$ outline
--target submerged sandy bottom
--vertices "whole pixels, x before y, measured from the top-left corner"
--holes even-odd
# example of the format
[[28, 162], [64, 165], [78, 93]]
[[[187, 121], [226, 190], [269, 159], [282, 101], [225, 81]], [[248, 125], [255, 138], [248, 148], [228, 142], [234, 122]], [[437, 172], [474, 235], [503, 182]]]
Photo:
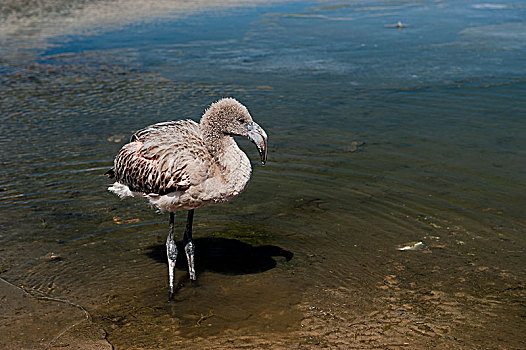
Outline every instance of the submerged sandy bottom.
[[[85, 261], [72, 262], [74, 257], [63, 251], [58, 259], [44, 254], [31, 270], [37, 275], [39, 270], [56, 276], [51, 283], [30, 292], [34, 295], [53, 295], [64, 301], [43, 300], [26, 295], [19, 289], [5, 283], [1, 283], [3, 321], [0, 327], [2, 349], [27, 349], [42, 348], [64, 329], [76, 325], [53, 342], [51, 348], [100, 349], [112, 346], [116, 349], [213, 348], [366, 348], [491, 348], [517, 349], [524, 347], [524, 339], [519, 331], [523, 322], [525, 289], [521, 266], [522, 254], [506, 233], [490, 238], [468, 232], [460, 225], [423, 218], [421, 223], [430, 227], [424, 237], [428, 250], [398, 251], [395, 245], [381, 243], [359, 218], [354, 218], [356, 226], [363, 229], [363, 236], [350, 243], [334, 241], [339, 233], [337, 228], [307, 243], [301, 236], [293, 234], [272, 238], [233, 227], [211, 236], [196, 238], [198, 282], [188, 281], [184, 259], [180, 259], [177, 276], [180, 287], [173, 302], [167, 302], [166, 266], [161, 234], [157, 239], [159, 243], [130, 248], [135, 251], [129, 259], [111, 267], [92, 266], [89, 261], [111, 253], [102, 244], [85, 244], [74, 249]], [[328, 223], [342, 213], [324, 209], [326, 204], [319, 200], [295, 206], [280, 216], [295, 216], [314, 230], [321, 229], [315, 222], [324, 216]], [[84, 270], [73, 280], [64, 274], [77, 269]], [[81, 304], [89, 314], [87, 321], [81, 308], [65, 301]], [[238, 238], [223, 238], [229, 234]]]

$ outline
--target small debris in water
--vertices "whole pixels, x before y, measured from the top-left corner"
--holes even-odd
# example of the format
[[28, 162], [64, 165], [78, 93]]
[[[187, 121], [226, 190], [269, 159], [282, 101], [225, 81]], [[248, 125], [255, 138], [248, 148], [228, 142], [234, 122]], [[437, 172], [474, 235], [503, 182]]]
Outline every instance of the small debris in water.
[[57, 254], [51, 252], [40, 258], [49, 261], [57, 261], [62, 260], [62, 257]]
[[71, 345], [68, 343], [59, 343], [54, 345], [53, 346], [53, 347], [62, 348], [68, 347]]
[[423, 242], [419, 241], [417, 242], [412, 242], [405, 245], [401, 247], [399, 247], [396, 249], [402, 251], [411, 250], [425, 250], [429, 249]]
[[113, 142], [118, 143], [122, 141], [125, 137], [124, 135], [114, 135], [107, 138], [108, 143], [109, 142]]
[[408, 26], [400, 21], [399, 20], [396, 24], [386, 25], [385, 24], [385, 28], [395, 28], [400, 29], [405, 28]]
[[366, 144], [365, 142], [357, 141], [352, 141], [349, 150], [352, 153], [362, 150], [360, 148]]
[[48, 226], [48, 225], [45, 219], [44, 218], [40, 218], [40, 223], [41, 221], [40, 227], [45, 228]]
[[436, 229], [438, 229], [442, 228], [441, 226], [432, 222], [430, 222], [429, 225]]
[[[196, 323], [197, 326], [201, 326], [201, 323], [211, 317], [215, 316], [215, 314], [211, 311], [206, 315], [201, 314], [201, 315], [199, 319]], [[208, 324], [208, 326], [211, 326], [211, 324]]]
[[139, 223], [141, 219], [135, 218], [126, 219], [118, 217], [113, 217], [114, 224], [115, 223], [119, 225], [122, 224]]
[[[439, 236], [427, 236], [427, 238], [437, 240], [441, 239], [440, 238]], [[425, 236], [424, 238], [426, 238]]]

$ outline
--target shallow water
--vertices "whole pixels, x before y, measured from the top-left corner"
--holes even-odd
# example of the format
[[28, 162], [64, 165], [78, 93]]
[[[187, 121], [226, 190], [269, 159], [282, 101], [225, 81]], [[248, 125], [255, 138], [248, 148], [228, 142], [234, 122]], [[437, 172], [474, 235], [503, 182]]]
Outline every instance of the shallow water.
[[[417, 1], [241, 2], [183, 3], [114, 1], [87, 1], [51, 3], [12, 1], [1, 7], [0, 85], [2, 120], [0, 127], [0, 276], [34, 294], [66, 299], [82, 306], [90, 313], [89, 324], [103, 330], [105, 339], [117, 348], [219, 347], [335, 347], [346, 348], [383, 347], [524, 348], [525, 252], [525, 206], [526, 25], [526, 10], [520, 0], [488, 3], [469, 1]], [[256, 147], [242, 139], [238, 141], [254, 162], [253, 180], [243, 195], [221, 206], [198, 209], [194, 222], [198, 283], [188, 283], [184, 256], [179, 259], [177, 276], [180, 286], [174, 303], [167, 303], [167, 282], [164, 249], [168, 219], [135, 200], [121, 201], [106, 191], [109, 181], [103, 174], [133, 131], [155, 122], [183, 118], [198, 119], [209, 102], [231, 95], [243, 102], [270, 137], [268, 166], [258, 166]], [[58, 333], [35, 328], [36, 340], [0, 336], [1, 348], [44, 347]], [[20, 314], [5, 308], [0, 333], [12, 334]], [[397, 251], [397, 247], [420, 240], [430, 249], [419, 251]], [[55, 322], [66, 327], [80, 310], [58, 313]], [[176, 219], [182, 233], [186, 214], [179, 213]], [[53, 345], [65, 346], [60, 337]]]

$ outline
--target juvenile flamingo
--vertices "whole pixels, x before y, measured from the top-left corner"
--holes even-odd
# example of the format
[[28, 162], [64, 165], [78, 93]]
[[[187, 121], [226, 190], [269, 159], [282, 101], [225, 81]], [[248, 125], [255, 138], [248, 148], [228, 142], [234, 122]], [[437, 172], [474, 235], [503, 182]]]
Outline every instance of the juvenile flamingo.
[[194, 256], [195, 246], [192, 239], [192, 228], [194, 209], [204, 206], [225, 202], [238, 195], [245, 189], [250, 179], [252, 169], [248, 157], [238, 146], [232, 136], [246, 137], [256, 145], [263, 165], [267, 158], [267, 134], [252, 118], [246, 107], [232, 98], [224, 98], [210, 105], [201, 118], [200, 123], [189, 120], [170, 121], [151, 125], [134, 133], [129, 143], [123, 146], [115, 158], [113, 167], [106, 174], [117, 181], [107, 189], [122, 198], [135, 197], [147, 199], [153, 207], [161, 211], [170, 213], [169, 230], [166, 242], [169, 277], [169, 300], [174, 296], [174, 274], [177, 252], [174, 236], [174, 212], [181, 210], [189, 210], [183, 238], [183, 244], [187, 259], [190, 279], [195, 280]]

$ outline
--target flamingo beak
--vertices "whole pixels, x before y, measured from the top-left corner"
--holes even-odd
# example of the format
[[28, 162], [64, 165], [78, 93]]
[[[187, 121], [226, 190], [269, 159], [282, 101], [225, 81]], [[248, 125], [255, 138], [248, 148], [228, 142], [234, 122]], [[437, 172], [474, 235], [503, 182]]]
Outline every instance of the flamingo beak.
[[258, 150], [261, 160], [262, 165], [265, 165], [267, 158], [267, 134], [258, 124], [254, 122], [250, 122], [248, 125], [248, 139], [255, 144]]

